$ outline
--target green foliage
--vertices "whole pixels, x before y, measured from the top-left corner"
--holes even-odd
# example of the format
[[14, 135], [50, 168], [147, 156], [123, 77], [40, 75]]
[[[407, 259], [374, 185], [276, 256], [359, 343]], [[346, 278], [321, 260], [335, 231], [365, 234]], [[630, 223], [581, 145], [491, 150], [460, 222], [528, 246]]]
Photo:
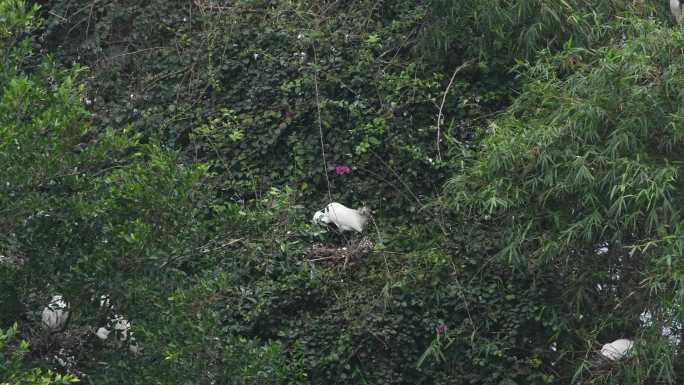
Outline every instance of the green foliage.
[[5, 331], [0, 330], [0, 385], [66, 385], [78, 382], [80, 381], [74, 376], [69, 374], [64, 375], [53, 372], [49, 370], [43, 370], [39, 368], [25, 368], [23, 360], [29, 349], [29, 344], [25, 341], [16, 342], [17, 325], [16, 324]]
[[[215, 270], [196, 276], [190, 288], [176, 291], [171, 297], [174, 308], [163, 322], [174, 335], [191, 333], [187, 325], [192, 325], [210, 341], [231, 341], [237, 336], [264, 341], [280, 341], [299, 366], [290, 368], [290, 380], [295, 374], [304, 372], [312, 383], [342, 384], [447, 383], [453, 379], [467, 379], [468, 383], [499, 383], [504, 380], [540, 382], [553, 376], [549, 369], [556, 356], [547, 348], [559, 337], [551, 313], [544, 312], [542, 299], [554, 295], [546, 290], [553, 285], [531, 282], [523, 275], [493, 265], [483, 266], [479, 261], [432, 251], [415, 252], [389, 260], [379, 252], [364, 256], [357, 266], [349, 269], [317, 263], [309, 263], [307, 255], [311, 240], [318, 237], [312, 229], [296, 220], [301, 209], [292, 204], [292, 193], [273, 191], [259, 212], [236, 213], [245, 227], [272, 229], [269, 233], [250, 232], [212, 248], [207, 258], [217, 261]], [[179, 352], [173, 357], [184, 357], [196, 351], [207, 359], [199, 361], [207, 365], [201, 373], [235, 373], [229, 358], [217, 359], [213, 342], [192, 345], [193, 338], [177, 337], [188, 344], [176, 344], [168, 351]], [[445, 324], [453, 344], [444, 349], [439, 360], [428, 356], [419, 367], [418, 362], [437, 334], [434, 329], [441, 323]], [[397, 251], [407, 232], [387, 240], [387, 247]], [[228, 206], [223, 213], [236, 212]], [[287, 227], [278, 225], [289, 220]]]
[[[77, 66], [64, 70], [48, 57], [36, 58], [32, 56], [37, 46], [31, 36], [34, 7], [29, 12], [22, 2], [0, 1], [4, 32], [0, 45], [2, 56], [0, 102], [0, 166], [3, 170], [3, 181], [0, 187], [0, 256], [2, 324], [20, 318], [29, 325], [21, 330], [40, 344], [31, 351], [32, 364], [47, 365], [58, 363], [51, 358], [66, 349], [78, 357], [78, 372], [87, 374], [98, 384], [129, 382], [133, 372], [138, 383], [158, 382], [177, 383], [203, 374], [192, 353], [173, 363], [190, 371], [179, 377], [138, 364], [141, 357], [127, 351], [128, 344], [114, 339], [100, 344], [91, 332], [105, 323], [107, 314], [92, 304], [106, 292], [119, 311], [131, 320], [138, 342], [151, 360], [165, 347], [187, 343], [186, 351], [206, 341], [198, 334], [189, 334], [198, 340], [183, 341], [164, 328], [163, 317], [170, 313], [148, 311], [166, 304], [155, 298], [167, 298], [203, 265], [201, 246], [207, 243], [212, 225], [210, 205], [213, 195], [210, 185], [204, 186], [209, 168], [201, 163], [183, 163], [177, 154], [126, 129], [95, 132], [91, 129], [84, 87], [77, 82], [85, 71]], [[225, 340], [234, 342], [234, 350], [222, 351], [215, 340], [216, 366], [240, 383], [304, 383], [305, 375], [294, 375], [296, 364], [285, 360], [284, 348], [278, 341], [265, 345], [236, 336]], [[51, 333], [41, 330], [39, 316], [46, 299], [57, 293], [63, 294], [70, 303], [70, 321], [66, 333]], [[35, 370], [23, 371], [18, 364], [28, 345], [22, 343], [0, 378], [13, 384], [62, 383], [74, 377]], [[293, 382], [278, 381], [277, 376], [292, 378]], [[174, 325], [183, 325], [186, 319], [178, 317]], [[101, 367], [99, 359], [106, 360], [107, 366]], [[63, 371], [75, 369], [61, 364]], [[224, 217], [237, 212], [228, 210]]]
[[[551, 266], [557, 271], [564, 292], [576, 315], [592, 313], [594, 326], [576, 329], [576, 333], [611, 340], [623, 335], [639, 335], [638, 324], [639, 314], [647, 308], [655, 309], [666, 323], [680, 322], [678, 306], [682, 297], [679, 259], [681, 239], [681, 142], [680, 102], [681, 58], [674, 53], [681, 49], [684, 41], [681, 31], [665, 28], [656, 22], [631, 19], [623, 25], [626, 35], [623, 43], [593, 50], [569, 47], [557, 55], [546, 55], [524, 70], [526, 88], [506, 115], [493, 124], [472, 167], [449, 183], [445, 203], [456, 210], [463, 223], [480, 222], [487, 231], [499, 231], [504, 236], [497, 245], [499, 258], [531, 272]], [[641, 368], [642, 379], [647, 371], [669, 383], [675, 377], [665, 349], [661, 349], [659, 358], [651, 357], [651, 369]], [[649, 336], [649, 344], [665, 343], [662, 338]]]
[[[131, 124], [137, 132], [160, 138], [169, 145], [211, 166], [227, 197], [237, 195], [243, 199], [261, 195], [271, 186], [290, 185], [318, 202], [327, 189], [326, 172], [337, 201], [372, 201], [373, 206], [416, 211], [422, 204], [421, 198], [438, 190], [449, 163], [435, 162], [435, 101], [442, 93], [439, 76], [411, 59], [411, 50], [427, 11], [425, 4], [400, 1], [378, 3], [369, 1], [322, 5], [312, 2], [265, 2], [246, 0], [216, 8], [207, 2], [186, 3], [169, 1], [100, 3], [90, 6], [88, 1], [59, 1], [52, 5], [49, 19], [44, 38], [68, 64], [77, 55], [92, 67], [95, 77], [89, 81], [89, 94], [98, 127]], [[352, 166], [352, 174], [337, 177], [331, 170], [336, 163]], [[453, 141], [441, 143], [445, 154], [458, 145]], [[326, 157], [322, 160], [318, 104]], [[457, 136], [455, 125], [444, 130], [446, 138]], [[468, 89], [468, 83], [461, 82], [457, 89]], [[458, 110], [472, 110], [468, 105]], [[431, 175], [427, 184], [424, 175]]]
[[665, 2], [654, 0], [647, 1], [615, 0], [597, 2], [586, 0], [456, 1], [438, 0], [431, 1], [428, 14], [418, 36], [415, 51], [421, 61], [427, 63], [427, 68], [450, 72], [462, 63], [473, 63], [455, 77], [453, 94], [446, 99], [445, 120], [454, 138], [474, 145], [478, 143], [488, 119], [504, 110], [518, 95], [523, 83], [513, 70], [517, 64], [535, 60], [541, 52], [557, 52], [567, 45], [589, 49], [620, 41], [623, 36], [619, 20], [636, 15], [641, 17], [669, 19], [670, 15]]
[[569, 40], [577, 46], [588, 48], [601, 45], [619, 36], [610, 22], [617, 17], [637, 14], [642, 16], [667, 18], [671, 16], [658, 1], [611, 0], [597, 3], [589, 0], [525, 0], [513, 2], [498, 0], [486, 2], [478, 2], [438, 0], [433, 2], [429, 26], [422, 31], [421, 42], [425, 50], [439, 49], [437, 53], [433, 52], [431, 56], [441, 58], [450, 58], [462, 55], [466, 57], [482, 57], [485, 62], [496, 65], [509, 65], [517, 59], [534, 59], [538, 52], [545, 50], [559, 51]]
[[193, 289], [177, 291], [170, 297], [170, 311], [165, 316], [161, 337], [167, 342], [163, 349], [163, 361], [159, 367], [152, 371], [169, 378], [174, 378], [176, 383], [187, 381], [202, 383], [218, 379], [227, 384], [303, 384], [308, 383], [300, 347], [296, 344], [286, 346], [277, 340], [261, 343], [256, 339], [249, 339], [226, 331], [222, 323], [223, 314], [212, 306], [214, 301], [223, 301], [218, 295], [222, 291], [213, 285], [224, 287], [230, 284], [225, 273], [220, 273], [212, 279], [200, 278]]
[[[41, 10], [14, 0], [0, 0], [0, 291], [0, 325], [21, 321], [21, 331], [0, 334], [1, 369], [11, 383], [50, 383], [67, 377], [29, 368], [52, 368], [61, 349], [74, 349], [75, 365], [62, 365], [61, 372], [84, 373], [94, 384], [207, 383], [248, 384], [415, 384], [676, 383], [681, 376], [680, 345], [666, 342], [661, 328], [681, 329], [682, 275], [681, 150], [681, 56], [684, 34], [658, 22], [663, 10], [652, 3], [625, 1], [412, 2], [404, 0], [345, 2], [239, 0], [220, 5], [216, 2], [58, 0], [46, 5], [44, 25], [35, 17]], [[312, 210], [326, 199], [329, 182], [334, 201], [365, 201], [378, 211], [366, 236], [376, 247], [346, 264], [314, 257], [316, 246], [347, 253], [360, 236], [339, 235], [308, 223]], [[50, 332], [37, 326], [45, 299], [59, 292], [69, 300], [71, 316], [65, 332]], [[102, 341], [91, 333], [115, 312], [129, 318], [139, 351], [115, 337]], [[633, 358], [614, 363], [599, 361], [596, 352], [602, 343], [625, 337], [638, 341]], [[450, 176], [439, 207], [425, 205]], [[117, 310], [98, 307], [101, 294], [109, 295]], [[16, 332], [33, 345], [5, 343]], [[334, 172], [338, 163], [352, 167], [349, 174]], [[653, 317], [646, 325], [638, 316], [647, 309]], [[487, 121], [509, 105], [509, 109], [487, 126]]]

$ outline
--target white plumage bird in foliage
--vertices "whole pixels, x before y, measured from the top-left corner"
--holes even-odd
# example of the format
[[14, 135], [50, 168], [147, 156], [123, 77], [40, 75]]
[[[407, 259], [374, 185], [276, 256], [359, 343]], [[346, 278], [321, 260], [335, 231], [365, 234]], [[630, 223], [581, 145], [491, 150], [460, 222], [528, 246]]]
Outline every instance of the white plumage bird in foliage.
[[129, 351], [134, 354], [140, 354], [143, 349], [137, 342], [131, 330], [131, 322], [126, 319], [123, 315], [118, 314], [114, 314], [114, 306], [109, 295], [104, 294], [100, 296], [100, 310], [110, 313], [110, 315], [105, 325], [97, 329], [95, 333], [96, 337], [105, 342], [113, 332], [117, 339], [121, 342], [126, 342], [128, 345]]
[[109, 319], [105, 325], [97, 329], [95, 333], [98, 338], [102, 340], [106, 340], [113, 331], [120, 341], [125, 341], [129, 339], [129, 333], [132, 334], [130, 331], [131, 327], [131, 323], [125, 318], [121, 315], [115, 314]]
[[111, 332], [111, 329], [109, 329], [106, 327], [99, 327], [95, 334], [101, 340], [106, 340]]
[[677, 23], [677, 24], [681, 24], [683, 17], [684, 17], [680, 0], [670, 0], [670, 9]]
[[330, 225], [335, 227], [341, 231], [351, 231], [362, 232], [370, 217], [371, 212], [366, 206], [358, 209], [352, 209], [336, 202], [334, 202], [329, 204], [322, 210], [316, 212], [313, 217], [313, 222], [314, 222], [320, 225]]
[[54, 295], [51, 299], [47, 306], [42, 310], [41, 319], [44, 327], [52, 331], [58, 331], [64, 329], [68, 318], [69, 317], [68, 304], [62, 295]]
[[633, 341], [626, 339], [618, 339], [608, 344], [604, 344], [600, 352], [602, 356], [612, 361], [616, 361], [629, 356], [634, 345]]

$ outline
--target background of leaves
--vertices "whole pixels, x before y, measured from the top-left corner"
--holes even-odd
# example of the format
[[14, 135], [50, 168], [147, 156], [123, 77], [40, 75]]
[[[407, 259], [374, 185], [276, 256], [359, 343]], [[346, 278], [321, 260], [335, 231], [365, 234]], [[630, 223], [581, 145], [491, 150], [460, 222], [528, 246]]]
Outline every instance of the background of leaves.
[[[679, 178], [679, 57], [681, 33], [670, 25], [666, 6], [657, 1], [495, 1], [491, 2], [325, 1], [41, 1], [37, 17], [22, 13], [20, 1], [3, 0], [0, 16], [0, 167], [4, 170], [0, 193], [0, 253], [23, 263], [0, 265], [0, 324], [5, 328], [18, 321], [18, 334], [32, 345], [17, 361], [16, 341], [4, 346], [14, 379], [33, 368], [48, 382], [62, 339], [39, 330], [40, 309], [55, 291], [71, 301], [72, 316], [65, 336], [83, 343], [73, 353], [77, 368], [91, 383], [378, 384], [675, 383], [681, 375], [675, 361], [679, 348], [659, 339], [661, 325], [681, 321]], [[310, 265], [304, 257], [312, 243], [342, 241], [309, 225], [310, 214], [327, 202], [326, 171], [335, 200], [349, 204], [363, 202], [377, 210], [373, 237], [379, 246], [352, 269]], [[144, 354], [131, 356], [123, 343], [97, 341], [88, 330], [103, 320], [96, 302], [106, 292], [131, 321]], [[634, 359], [608, 367], [596, 366], [594, 352], [601, 344], [628, 335], [645, 342]], [[468, 63], [454, 78], [444, 104], [442, 159], [436, 157], [436, 115], [455, 68]], [[315, 82], [318, 86], [327, 165], [321, 159]], [[655, 316], [651, 329], [639, 326], [639, 313], [647, 307]], [[335, 175], [335, 164], [351, 165], [351, 174]]]

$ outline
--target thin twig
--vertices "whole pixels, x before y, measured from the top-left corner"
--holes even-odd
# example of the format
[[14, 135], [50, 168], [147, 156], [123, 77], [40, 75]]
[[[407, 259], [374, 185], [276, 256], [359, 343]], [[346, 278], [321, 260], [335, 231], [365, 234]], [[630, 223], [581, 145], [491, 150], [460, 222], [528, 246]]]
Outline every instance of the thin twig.
[[423, 203], [421, 201], [417, 196], [411, 189], [410, 187], [391, 166], [384, 161], [378, 154], [371, 150], [370, 149], [371, 152], [375, 157], [377, 159], [388, 169], [392, 172], [397, 179], [405, 188], [408, 192], [416, 201], [421, 208], [423, 207]]
[[[381, 181], [395, 189], [397, 192], [401, 194], [409, 200], [411, 200], [413, 196], [411, 196], [401, 189], [394, 183], [392, 181], [385, 178], [381, 175], [367, 168], [365, 168], [361, 166], [356, 166], [356, 169], [369, 174], [381, 180]], [[420, 204], [422, 202], [418, 201], [416, 201]]]
[[332, 202], [331, 186], [328, 174], [325, 150], [324, 145], [324, 141], [322, 125], [321, 108], [319, 92], [318, 79], [318, 69], [317, 52], [315, 42], [312, 44], [314, 56], [314, 81], [316, 101], [318, 124], [322, 158], [323, 171], [326, 179], [329, 202]]
[[92, 18], [94, 10], [95, 4], [98, 2], [96, 1], [91, 4], [91, 5], [87, 21], [86, 29], [85, 33], [86, 39], [84, 40], [88, 41], [89, 37], [89, 31], [90, 25]]
[[335, 259], [338, 260], [346, 257], [342, 256], [330, 256], [328, 257], [324, 257], [312, 259], [309, 259], [310, 262]]
[[62, 20], [63, 21], [68, 21], [68, 19], [60, 15], [55, 13], [52, 11], [48, 11], [48, 14], [52, 15]]
[[378, 226], [373, 215], [371, 215], [370, 218], [376, 231], [378, 238], [379, 241], [382, 246], [381, 254], [382, 254], [385, 265], [387, 275], [388, 279], [391, 275], [388, 261], [384, 249], [384, 242]]
[[154, 50], [156, 50], [165, 49], [169, 47], [161, 46], [157, 46], [159, 47], [153, 47], [139, 50], [131, 52], [128, 52], [108, 57], [104, 58], [98, 60], [96, 64], [102, 61], [115, 59], [116, 58], [132, 55], [133, 55], [144, 52]]
[[474, 327], [476, 325], [471, 315], [469, 304], [466, 298], [464, 293], [464, 289], [460, 282], [458, 278], [458, 270], [453, 261], [451, 261], [452, 266], [454, 270], [454, 274], [453, 277], [457, 286], [458, 290], [458, 294], [460, 295], [462, 300], [464, 304], [464, 308], [467, 316], [471, 323]]
[[440, 128], [443, 115], [442, 113], [446, 98], [456, 76], [459, 72], [469, 65], [470, 65], [471, 61], [467, 61], [456, 68], [451, 77], [447, 87], [444, 92], [437, 119], [437, 133], [436, 140], [437, 154], [437, 158], [440, 162], [442, 160], [440, 147], [441, 137], [441, 128]]

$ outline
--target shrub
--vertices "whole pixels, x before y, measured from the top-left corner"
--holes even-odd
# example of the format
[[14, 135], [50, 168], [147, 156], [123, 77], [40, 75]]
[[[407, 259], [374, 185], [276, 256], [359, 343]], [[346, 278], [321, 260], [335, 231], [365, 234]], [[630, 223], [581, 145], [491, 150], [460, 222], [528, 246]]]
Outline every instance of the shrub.
[[[557, 308], [559, 312], [583, 321], [581, 327], [570, 328], [579, 340], [611, 341], [615, 338], [640, 336], [639, 314], [648, 309], [663, 315], [663, 322], [676, 325], [681, 317], [675, 304], [681, 296], [678, 260], [681, 228], [679, 147], [682, 140], [680, 118], [680, 57], [674, 54], [684, 42], [681, 31], [669, 29], [654, 21], [631, 19], [624, 22], [625, 39], [621, 43], [591, 50], [569, 46], [557, 55], [546, 55], [523, 71], [526, 85], [524, 91], [506, 115], [492, 125], [490, 133], [483, 142], [483, 152], [473, 157], [473, 164], [463, 175], [454, 177], [448, 185], [444, 202], [458, 213], [459, 221], [481, 223], [482, 228], [503, 235], [497, 245], [499, 261], [533, 273], [553, 267], [568, 305]], [[642, 366], [632, 365], [639, 377], [672, 383], [675, 379], [670, 351], [662, 349]], [[586, 348], [565, 353], [579, 363]], [[651, 335], [647, 344], [666, 344], [662, 339]]]
[[[439, 83], [445, 79], [411, 58], [414, 39], [427, 11], [426, 5], [407, 1], [342, 3], [318, 8], [315, 2], [290, 2], [268, 3], [246, 0], [215, 8], [207, 2], [186, 3], [169, 1], [98, 3], [87, 14], [78, 10], [91, 7], [88, 1], [58, 1], [51, 5], [49, 21], [43, 36], [48, 46], [57, 51], [63, 62], [70, 63], [76, 58], [92, 67], [95, 77], [87, 81], [98, 127], [133, 125], [134, 130], [148, 137], [158, 137], [169, 146], [210, 165], [222, 187], [223, 196], [247, 199], [264, 194], [271, 187], [288, 185], [305, 194], [311, 202], [321, 203], [330, 183], [336, 199], [345, 202], [371, 201], [374, 207], [412, 212], [423, 206], [426, 197], [438, 191], [449, 163], [437, 161], [434, 120], [437, 112], [434, 101], [444, 93]], [[458, 158], [456, 125], [444, 129], [443, 153]], [[351, 167], [352, 173], [340, 177], [332, 171], [337, 163]], [[321, 107], [320, 120], [326, 156], [323, 160], [317, 104]], [[454, 93], [468, 92], [468, 84], [462, 82], [454, 87]], [[465, 115], [475, 108], [458, 107]]]
[[79, 382], [75, 376], [67, 374], [65, 375], [54, 373], [49, 370], [43, 370], [39, 368], [25, 368], [23, 360], [28, 351], [29, 345], [26, 341], [15, 342], [17, 330], [16, 324], [5, 331], [0, 330], [0, 385], [64, 385]]
[[[183, 278], [193, 274], [204, 265], [199, 248], [211, 239], [210, 203], [212, 198], [211, 186], [201, 187], [208, 171], [205, 165], [181, 162], [177, 154], [149, 141], [145, 143], [128, 129], [93, 132], [83, 87], [78, 81], [85, 71], [78, 66], [65, 70], [48, 57], [33, 56], [38, 47], [31, 34], [38, 25], [36, 18], [37, 7], [27, 8], [23, 2], [6, 0], [0, 2], [0, 166], [3, 170], [3, 182], [0, 186], [0, 256], [0, 284], [10, 289], [1, 291], [3, 324], [21, 319], [23, 333], [33, 340], [47, 342], [31, 352], [31, 362], [37, 365], [52, 363], [54, 353], [64, 349], [78, 349], [76, 367], [99, 383], [110, 383], [125, 374], [138, 373], [142, 382], [150, 379], [138, 363], [141, 358], [128, 352], [122, 356], [119, 349], [127, 350], [127, 344], [115, 342], [105, 344], [97, 342], [91, 331], [105, 322], [104, 315], [96, 306], [100, 295], [107, 293], [118, 311], [131, 320], [140, 345], [153, 358], [158, 346], [173, 345], [173, 336], [157, 322], [162, 316], [149, 311], [150, 307], [163, 305], [154, 298], [166, 298], [183, 284]], [[234, 379], [243, 375], [256, 381], [270, 380], [270, 373], [287, 372], [282, 345], [276, 342], [264, 345], [235, 336], [236, 351], [219, 353], [223, 362], [234, 362]], [[38, 318], [45, 300], [57, 292], [63, 294], [71, 304], [68, 331], [49, 335], [40, 330]], [[28, 346], [21, 343], [0, 377], [11, 383], [61, 383], [74, 378], [36, 370], [22, 371], [19, 360]], [[117, 370], [109, 371], [99, 366], [97, 358], [104, 358]], [[186, 367], [198, 369], [190, 356]], [[181, 381], [168, 376], [169, 381]]]

